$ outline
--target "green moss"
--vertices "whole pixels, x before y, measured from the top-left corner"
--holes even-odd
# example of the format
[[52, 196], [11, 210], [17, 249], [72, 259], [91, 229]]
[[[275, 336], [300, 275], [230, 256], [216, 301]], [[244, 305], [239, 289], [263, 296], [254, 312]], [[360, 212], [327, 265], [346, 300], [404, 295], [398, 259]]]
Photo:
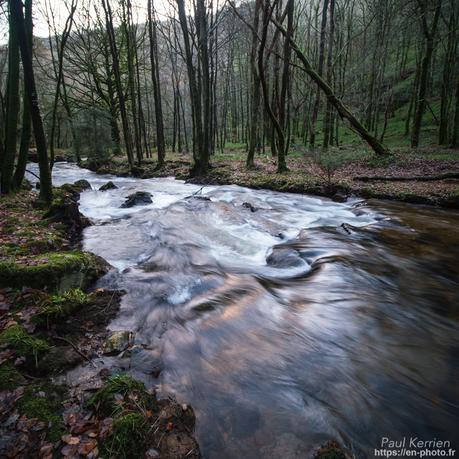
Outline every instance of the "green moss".
[[19, 355], [28, 358], [33, 358], [35, 360], [35, 364], [37, 365], [39, 356], [50, 349], [50, 345], [45, 340], [31, 336], [25, 330], [25, 329], [18, 325], [14, 325], [3, 331], [0, 335], [0, 344], [11, 348]]
[[39, 255], [30, 259], [28, 264], [17, 263], [14, 259], [5, 260], [0, 262], [0, 288], [5, 287], [19, 288], [25, 286], [39, 289], [47, 287], [51, 289], [57, 289], [61, 292], [73, 287], [79, 287], [84, 288], [103, 274], [107, 270], [100, 258], [92, 254], [80, 251], [68, 251], [66, 252], [52, 252]]
[[30, 419], [37, 419], [48, 424], [47, 439], [52, 442], [58, 441], [64, 432], [64, 428], [63, 421], [61, 417], [62, 405], [62, 389], [57, 386], [47, 385], [45, 386], [29, 386], [21, 398], [18, 403], [18, 408], [20, 413], [27, 416]]
[[54, 320], [64, 318], [74, 313], [79, 310], [90, 302], [90, 296], [78, 288], [74, 289], [71, 289], [62, 294], [52, 295], [44, 304], [39, 314], [39, 318], [44, 318], [47, 320]]
[[10, 363], [5, 363], [0, 366], [0, 390], [11, 390], [16, 388], [20, 383], [24, 381], [23, 377], [15, 367]]
[[124, 397], [129, 395], [138, 399], [139, 404], [145, 405], [148, 397], [148, 394], [143, 383], [134, 379], [127, 375], [121, 374], [110, 377], [102, 388], [93, 395], [88, 401], [87, 405], [104, 415], [110, 416], [119, 411], [123, 408], [121, 404], [117, 402], [114, 397], [116, 393]]
[[138, 413], [130, 413], [115, 419], [113, 426], [113, 433], [105, 440], [103, 447], [104, 453], [109, 457], [124, 458], [122, 459], [143, 457], [146, 446], [146, 440], [148, 433], [148, 423], [146, 418], [142, 415]]

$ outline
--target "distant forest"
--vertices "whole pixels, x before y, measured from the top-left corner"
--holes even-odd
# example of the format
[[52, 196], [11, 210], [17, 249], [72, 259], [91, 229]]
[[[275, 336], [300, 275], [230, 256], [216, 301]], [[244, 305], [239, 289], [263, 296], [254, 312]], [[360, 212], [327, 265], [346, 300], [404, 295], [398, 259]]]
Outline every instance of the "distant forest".
[[205, 173], [213, 154], [233, 144], [247, 151], [247, 167], [252, 167], [256, 153], [269, 151], [276, 159], [279, 173], [285, 169], [285, 158], [290, 150], [367, 143], [380, 156], [396, 145], [432, 145], [457, 146], [459, 141], [459, 84], [458, 31], [459, 3], [455, 0], [258, 0], [249, 3], [172, 0], [157, 11], [152, 0], [145, 0], [143, 7], [134, 7], [129, 0], [62, 0], [59, 13], [66, 21], [57, 21], [51, 2], [39, 2], [40, 13], [49, 24], [49, 39], [32, 37], [32, 19], [39, 13], [32, 10], [37, 2], [2, 1], [3, 21], [10, 21], [9, 45], [2, 48], [0, 58], [0, 127], [3, 170], [16, 157], [16, 144], [22, 145], [20, 155], [26, 153], [31, 131], [29, 110], [22, 81], [19, 54], [21, 36], [14, 15], [10, 14], [10, 5], [21, 4], [24, 35], [33, 47], [33, 67], [51, 166], [59, 149], [71, 149], [77, 160], [88, 156], [101, 159], [112, 154], [125, 154], [131, 165], [157, 154], [159, 168], [168, 150], [193, 154], [195, 173]]

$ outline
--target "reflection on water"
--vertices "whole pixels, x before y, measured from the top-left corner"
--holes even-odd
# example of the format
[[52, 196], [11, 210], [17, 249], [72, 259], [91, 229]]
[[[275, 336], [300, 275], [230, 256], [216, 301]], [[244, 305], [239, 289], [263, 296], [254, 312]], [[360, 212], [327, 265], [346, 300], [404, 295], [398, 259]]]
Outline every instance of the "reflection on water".
[[[200, 187], [169, 179], [146, 180], [111, 178], [121, 188], [105, 192], [87, 191], [81, 195], [81, 210], [96, 223], [85, 231], [84, 247], [104, 257], [119, 270], [103, 279], [101, 284], [127, 289], [122, 308], [110, 328], [135, 330], [137, 347], [129, 359], [117, 359], [112, 365], [130, 369], [136, 376], [194, 406], [197, 417], [197, 436], [205, 458], [303, 458], [325, 440], [335, 439], [349, 447], [357, 457], [371, 456], [384, 435], [395, 439], [414, 435], [426, 440], [454, 440], [459, 419], [458, 314], [459, 302], [459, 213], [397, 204], [353, 201], [343, 204], [306, 196], [251, 190], [234, 186]], [[63, 183], [86, 177], [96, 189], [108, 179], [63, 163], [55, 167], [56, 182]], [[119, 209], [126, 195], [139, 190], [153, 193], [152, 205], [127, 209]], [[163, 370], [156, 380], [157, 367]], [[249, 203], [257, 210], [253, 212], [245, 203]]]

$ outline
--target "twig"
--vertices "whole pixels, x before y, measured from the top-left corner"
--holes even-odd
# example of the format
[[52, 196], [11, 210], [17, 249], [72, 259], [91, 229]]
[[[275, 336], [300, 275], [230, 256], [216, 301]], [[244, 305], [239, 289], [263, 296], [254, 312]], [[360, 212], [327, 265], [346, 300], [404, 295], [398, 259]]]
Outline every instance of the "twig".
[[198, 194], [202, 194], [202, 190], [204, 189], [204, 186], [202, 187], [191, 195], [192, 196], [194, 196]]
[[31, 171], [27, 169], [26, 168], [26, 172], [34, 176], [40, 181], [40, 177], [38, 175]]

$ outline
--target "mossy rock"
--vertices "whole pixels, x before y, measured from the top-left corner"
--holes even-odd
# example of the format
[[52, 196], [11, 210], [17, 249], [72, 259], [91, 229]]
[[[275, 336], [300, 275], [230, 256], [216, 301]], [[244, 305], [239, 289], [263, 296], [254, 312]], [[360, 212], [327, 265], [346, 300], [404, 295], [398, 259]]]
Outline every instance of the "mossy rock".
[[108, 272], [109, 265], [101, 258], [93, 254], [80, 251], [68, 251], [62, 252], [47, 253], [31, 258], [29, 264], [25, 264], [11, 260], [0, 262], [0, 288], [10, 287], [13, 288], [21, 288], [25, 286], [38, 289], [46, 288], [63, 292], [73, 288], [79, 288], [84, 289], [107, 272]]

